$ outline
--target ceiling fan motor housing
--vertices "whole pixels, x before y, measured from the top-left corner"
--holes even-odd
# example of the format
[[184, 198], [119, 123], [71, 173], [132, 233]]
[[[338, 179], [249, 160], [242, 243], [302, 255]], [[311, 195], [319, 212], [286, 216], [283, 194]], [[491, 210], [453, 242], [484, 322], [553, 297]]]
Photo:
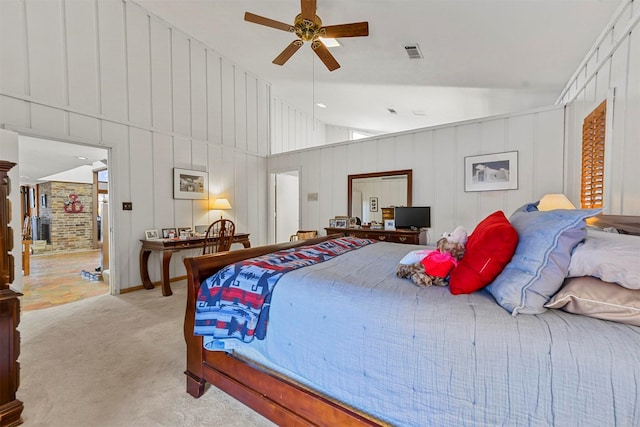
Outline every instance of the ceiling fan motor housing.
[[301, 39], [306, 42], [312, 41], [320, 35], [320, 30], [322, 27], [322, 22], [320, 18], [316, 15], [313, 22], [302, 17], [302, 14], [298, 14], [294, 21], [294, 33]]

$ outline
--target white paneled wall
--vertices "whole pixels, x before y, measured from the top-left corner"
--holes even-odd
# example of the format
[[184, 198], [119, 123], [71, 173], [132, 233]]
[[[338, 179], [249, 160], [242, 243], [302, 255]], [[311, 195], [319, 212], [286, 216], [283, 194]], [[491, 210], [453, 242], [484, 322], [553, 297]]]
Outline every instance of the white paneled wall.
[[[347, 176], [351, 174], [406, 169], [413, 169], [413, 206], [432, 206], [432, 221], [431, 240], [458, 225], [464, 225], [470, 233], [480, 219], [497, 210], [502, 210], [508, 215], [525, 203], [537, 200], [546, 193], [563, 192], [564, 162], [563, 152], [564, 109], [560, 105], [529, 112], [456, 123], [389, 135], [295, 151], [271, 156], [267, 165], [270, 171], [299, 169], [302, 206], [301, 228], [323, 230], [333, 216], [347, 214]], [[519, 189], [506, 191], [464, 192], [464, 158], [468, 156], [501, 152], [519, 151]], [[318, 192], [318, 201], [307, 201], [307, 194]]]
[[[235, 220], [239, 231], [250, 232], [253, 245], [267, 243], [266, 210], [267, 177], [266, 158], [269, 151], [269, 133], [270, 85], [223, 58], [214, 51], [128, 0], [0, 0], [0, 35], [2, 56], [0, 63], [0, 125], [17, 132], [41, 137], [100, 146], [110, 149], [111, 201], [114, 251], [111, 261], [118, 274], [114, 277], [116, 290], [140, 285], [138, 257], [143, 230], [208, 224], [220, 214], [208, 210], [209, 201], [173, 200], [172, 168], [177, 167], [209, 172], [211, 200], [220, 194], [229, 199], [234, 209], [225, 213], [225, 217]], [[189, 253], [174, 254], [171, 276], [185, 275], [182, 260]], [[150, 262], [152, 281], [160, 279], [159, 258], [152, 255]], [[133, 201], [133, 211], [121, 211], [122, 201]]]
[[607, 99], [607, 120], [605, 172], [605, 212], [611, 214], [640, 215], [640, 111], [640, 5], [638, 1], [627, 0], [623, 3], [610, 23], [596, 42], [566, 87], [559, 101], [566, 104], [567, 173], [566, 182], [567, 193], [575, 204], [579, 205], [580, 175], [580, 158], [583, 119], [603, 100]]

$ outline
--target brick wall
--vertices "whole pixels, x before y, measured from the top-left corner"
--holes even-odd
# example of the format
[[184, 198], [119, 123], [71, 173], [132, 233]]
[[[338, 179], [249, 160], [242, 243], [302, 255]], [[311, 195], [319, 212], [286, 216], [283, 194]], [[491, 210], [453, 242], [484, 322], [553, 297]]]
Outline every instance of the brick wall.
[[[49, 220], [52, 251], [61, 252], [92, 249], [93, 235], [93, 186], [89, 184], [61, 182], [48, 182], [39, 185], [39, 195], [47, 195], [47, 207], [40, 207], [40, 220]], [[76, 195], [75, 205], [71, 202], [75, 201], [71, 195]], [[76, 211], [74, 213], [68, 211]]]

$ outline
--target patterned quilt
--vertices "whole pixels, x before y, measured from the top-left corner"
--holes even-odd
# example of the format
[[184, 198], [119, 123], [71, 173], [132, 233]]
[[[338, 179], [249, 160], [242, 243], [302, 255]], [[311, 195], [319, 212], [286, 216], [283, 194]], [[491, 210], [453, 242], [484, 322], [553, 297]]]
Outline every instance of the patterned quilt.
[[352, 237], [344, 237], [326, 241], [315, 245], [305, 246], [289, 249], [242, 261], [225, 267], [202, 283], [198, 293], [196, 307], [194, 335], [211, 336], [218, 339], [236, 338], [244, 342], [251, 342], [254, 337], [260, 340], [265, 338], [272, 292], [279, 279], [286, 273], [302, 267], [323, 262], [345, 253], [376, 242], [372, 240]]

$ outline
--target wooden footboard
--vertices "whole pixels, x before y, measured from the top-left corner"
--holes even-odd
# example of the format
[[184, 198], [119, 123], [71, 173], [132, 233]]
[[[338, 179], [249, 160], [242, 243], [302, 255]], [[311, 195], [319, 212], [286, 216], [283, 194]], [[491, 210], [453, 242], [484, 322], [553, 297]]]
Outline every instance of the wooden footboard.
[[206, 383], [212, 384], [279, 425], [358, 426], [378, 426], [383, 424], [370, 419], [339, 403], [333, 402], [314, 392], [299, 386], [283, 377], [275, 375], [257, 366], [226, 353], [204, 350], [202, 338], [194, 335], [195, 301], [201, 282], [228, 264], [276, 251], [294, 247], [318, 243], [336, 236], [325, 236], [312, 239], [259, 247], [184, 259], [188, 278], [188, 292], [184, 324], [184, 334], [187, 347], [187, 392], [196, 398], [203, 395]]

